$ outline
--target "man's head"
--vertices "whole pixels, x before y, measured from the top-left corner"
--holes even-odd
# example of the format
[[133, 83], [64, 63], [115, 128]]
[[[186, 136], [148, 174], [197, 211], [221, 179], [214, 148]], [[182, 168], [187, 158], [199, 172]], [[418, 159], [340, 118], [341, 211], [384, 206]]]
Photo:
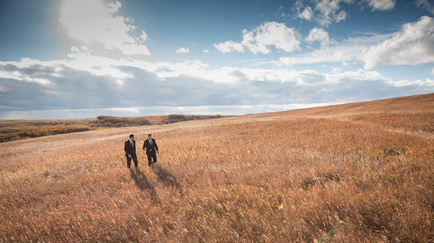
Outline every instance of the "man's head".
[[152, 135], [150, 134], [148, 134], [148, 139], [152, 139]]
[[130, 140], [134, 140], [135, 138], [134, 139], [134, 134], [130, 134], [129, 137]]

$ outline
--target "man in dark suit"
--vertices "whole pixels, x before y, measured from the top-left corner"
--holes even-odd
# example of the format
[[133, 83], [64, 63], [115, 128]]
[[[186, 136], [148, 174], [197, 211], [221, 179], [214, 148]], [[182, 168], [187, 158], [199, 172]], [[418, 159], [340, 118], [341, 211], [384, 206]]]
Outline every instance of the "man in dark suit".
[[138, 162], [136, 154], [136, 148], [134, 134], [130, 134], [129, 137], [129, 139], [125, 141], [124, 149], [125, 153], [125, 155], [127, 158], [127, 167], [130, 168], [132, 158], [134, 162], [136, 169], [138, 166]]
[[156, 139], [153, 139], [151, 134], [148, 134], [148, 139], [145, 140], [143, 145], [143, 149], [146, 153], [148, 158], [148, 166], [151, 166], [152, 164], [157, 162], [156, 152], [157, 153], [159, 153], [157, 144], [155, 140]]

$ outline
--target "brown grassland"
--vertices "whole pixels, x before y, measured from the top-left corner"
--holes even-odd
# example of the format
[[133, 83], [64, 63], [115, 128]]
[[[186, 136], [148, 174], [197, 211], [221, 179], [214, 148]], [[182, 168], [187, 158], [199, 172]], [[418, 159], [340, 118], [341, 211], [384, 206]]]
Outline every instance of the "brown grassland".
[[[99, 130], [14, 141], [0, 144], [0, 242], [254, 242], [333, 242], [434, 242], [434, 94], [299, 110], [160, 125]], [[128, 170], [122, 146], [129, 133], [135, 133], [139, 146], [148, 133], [153, 133], [160, 147], [159, 162], [151, 168], [146, 166], [146, 156], [138, 149], [139, 169]]]

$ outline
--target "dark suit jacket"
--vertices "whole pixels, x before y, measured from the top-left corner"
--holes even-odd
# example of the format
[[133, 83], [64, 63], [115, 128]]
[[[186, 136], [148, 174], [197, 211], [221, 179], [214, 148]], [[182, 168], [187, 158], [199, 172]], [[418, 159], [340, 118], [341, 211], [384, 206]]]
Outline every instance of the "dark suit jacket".
[[124, 148], [125, 154], [125, 156], [129, 156], [127, 155], [130, 154], [132, 155], [132, 157], [136, 156], [136, 145], [135, 141], [133, 141], [134, 145], [134, 147], [131, 145], [130, 140], [126, 140]]
[[158, 147], [156, 142], [155, 139], [152, 139], [152, 145], [150, 144], [148, 139], [147, 138], [144, 142], [143, 147], [143, 151], [146, 147], [146, 153], [156, 153], [154, 152], [158, 151]]

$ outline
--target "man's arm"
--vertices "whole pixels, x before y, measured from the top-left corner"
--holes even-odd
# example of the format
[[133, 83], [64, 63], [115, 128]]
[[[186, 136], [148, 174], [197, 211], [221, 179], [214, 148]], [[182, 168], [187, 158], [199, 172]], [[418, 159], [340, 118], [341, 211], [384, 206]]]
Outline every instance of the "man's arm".
[[129, 157], [130, 158], [131, 158], [131, 154], [130, 156], [128, 149], [128, 144], [126, 144], [130, 142], [128, 141], [126, 141], [124, 145], [125, 156]]
[[155, 148], [157, 152], [159, 151], [158, 146], [154, 138], [154, 141], [153, 141], [155, 145]]

